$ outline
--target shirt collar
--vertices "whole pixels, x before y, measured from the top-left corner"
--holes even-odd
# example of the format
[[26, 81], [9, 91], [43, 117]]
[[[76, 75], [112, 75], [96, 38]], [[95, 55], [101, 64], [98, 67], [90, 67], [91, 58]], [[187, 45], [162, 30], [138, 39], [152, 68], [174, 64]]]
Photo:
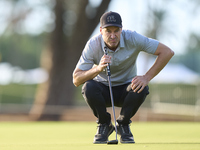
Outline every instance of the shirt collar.
[[[116, 50], [115, 52], [119, 50], [120, 48], [124, 48], [125, 47], [124, 42], [124, 38], [121, 32], [120, 39], [120, 44]], [[101, 43], [102, 49], [104, 52], [104, 47], [106, 47], [105, 43], [102, 37], [102, 34], [101, 37]]]

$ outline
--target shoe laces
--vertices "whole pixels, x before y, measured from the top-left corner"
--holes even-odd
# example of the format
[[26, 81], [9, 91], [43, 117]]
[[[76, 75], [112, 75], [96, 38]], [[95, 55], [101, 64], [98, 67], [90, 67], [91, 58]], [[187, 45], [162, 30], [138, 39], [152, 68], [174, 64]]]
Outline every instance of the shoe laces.
[[107, 124], [100, 124], [98, 127], [98, 133], [100, 134], [104, 134], [106, 130]]
[[121, 129], [123, 134], [131, 134], [129, 125], [121, 125]]

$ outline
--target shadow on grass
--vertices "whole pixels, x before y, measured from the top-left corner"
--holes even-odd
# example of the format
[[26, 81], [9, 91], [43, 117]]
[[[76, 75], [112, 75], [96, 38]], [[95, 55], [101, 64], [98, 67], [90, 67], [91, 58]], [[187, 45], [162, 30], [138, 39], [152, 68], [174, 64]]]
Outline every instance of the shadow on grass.
[[200, 141], [199, 143], [197, 142], [191, 143], [193, 142], [159, 142], [155, 143], [157, 142], [151, 142], [153, 143], [150, 142], [148, 143], [134, 143], [137, 144], [200, 144]]

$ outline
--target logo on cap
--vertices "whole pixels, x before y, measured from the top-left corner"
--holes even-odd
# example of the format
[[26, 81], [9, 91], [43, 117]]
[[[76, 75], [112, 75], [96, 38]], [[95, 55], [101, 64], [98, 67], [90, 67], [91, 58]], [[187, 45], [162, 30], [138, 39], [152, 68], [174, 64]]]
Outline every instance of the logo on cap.
[[107, 22], [116, 22], [115, 16], [113, 15], [107, 17]]

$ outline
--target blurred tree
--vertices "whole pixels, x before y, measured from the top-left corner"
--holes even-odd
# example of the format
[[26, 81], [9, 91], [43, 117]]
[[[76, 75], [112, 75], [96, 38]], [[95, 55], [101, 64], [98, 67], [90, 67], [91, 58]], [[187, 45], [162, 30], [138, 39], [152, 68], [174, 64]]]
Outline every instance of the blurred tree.
[[163, 29], [163, 25], [162, 25], [166, 15], [166, 11], [164, 10], [157, 10], [150, 7], [149, 8], [149, 13], [148, 18], [151, 18], [146, 20], [148, 20], [148, 21], [147, 25], [148, 29], [146, 32], [146, 34], [147, 36], [152, 38], [154, 39], [158, 39], [161, 34], [162, 34], [164, 30]]
[[[34, 105], [30, 113], [33, 114], [39, 114], [36, 116], [38, 120], [59, 120], [61, 112], [65, 110], [65, 106], [73, 105], [74, 95], [74, 90], [75, 88], [72, 82], [72, 73], [83, 49], [87, 41], [99, 22], [100, 16], [104, 13], [108, 6], [111, 0], [102, 0], [99, 6], [94, 7], [90, 4], [89, 0], [56, 0], [55, 9], [54, 8], [55, 16], [55, 28], [52, 33], [50, 40], [49, 51], [45, 51], [42, 59], [48, 62], [46, 68], [48, 68], [50, 76], [48, 81], [40, 86], [37, 93]], [[47, 57], [51, 58], [49, 61]]]
[[[160, 35], [165, 33], [166, 29], [164, 29], [164, 27], [163, 23], [166, 17], [167, 13], [167, 11], [163, 8], [159, 8], [154, 5], [152, 6], [152, 2], [147, 0], [147, 3], [146, 3], [148, 7], [146, 23], [147, 24], [146, 27], [147, 27], [145, 35], [148, 37], [159, 40], [159, 37]], [[150, 58], [155, 57], [157, 56], [146, 54], [148, 53], [143, 53], [144, 57], [145, 57], [144, 62], [145, 60], [145, 64], [148, 64], [150, 60]], [[143, 68], [143, 72], [147, 71], [148, 70], [147, 66], [149, 65], [144, 65]], [[162, 2], [164, 2], [163, 0]]]
[[39, 58], [44, 40], [43, 41], [44, 34], [38, 35], [22, 34], [25, 33], [23, 30], [24, 30], [23, 23], [24, 23], [26, 18], [29, 16], [33, 9], [31, 7], [27, 6], [23, 0], [15, 0], [11, 1], [1, 1], [1, 9], [2, 11], [0, 13], [1, 17], [0, 21], [1, 27], [0, 42], [0, 52], [2, 55], [2, 62], [8, 62], [14, 66], [18, 66], [24, 69], [30, 69], [39, 67]]
[[178, 56], [178, 61], [194, 71], [199, 73], [200, 75], [200, 68], [198, 64], [200, 64], [200, 36], [196, 33], [191, 33], [189, 37], [189, 39], [187, 43], [186, 50], [187, 50], [186, 54]]
[[44, 40], [46, 36], [42, 35], [27, 35], [29, 34], [22, 35], [18, 34], [14, 34], [10, 36], [1, 36], [0, 39], [0, 52], [2, 55], [2, 62], [8, 62], [14, 66], [17, 66], [22, 68], [23, 69], [29, 69], [36, 68], [40, 67], [40, 58], [41, 50], [43, 47]]

